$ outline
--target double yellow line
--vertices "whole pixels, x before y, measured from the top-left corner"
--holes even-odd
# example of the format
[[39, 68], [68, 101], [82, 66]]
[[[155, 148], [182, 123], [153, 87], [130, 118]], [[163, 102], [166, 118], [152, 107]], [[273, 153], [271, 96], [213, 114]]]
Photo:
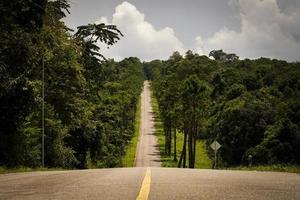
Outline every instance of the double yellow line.
[[146, 173], [145, 177], [144, 177], [140, 191], [138, 196], [136, 200], [147, 200], [149, 195], [151, 182], [151, 170], [148, 166]]

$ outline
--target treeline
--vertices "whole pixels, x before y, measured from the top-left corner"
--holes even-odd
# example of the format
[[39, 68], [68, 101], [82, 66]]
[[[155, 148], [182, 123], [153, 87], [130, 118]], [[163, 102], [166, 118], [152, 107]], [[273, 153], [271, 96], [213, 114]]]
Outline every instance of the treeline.
[[[111, 167], [120, 165], [121, 158], [124, 153], [124, 148], [129, 141], [134, 131], [134, 119], [138, 97], [141, 91], [144, 78], [142, 63], [136, 58], [129, 58], [119, 62], [107, 60], [99, 53], [97, 42], [101, 42], [112, 45], [118, 41], [123, 34], [114, 26], [102, 24], [91, 24], [79, 27], [75, 34], [71, 34], [70, 31], [61, 20], [68, 11], [69, 5], [66, 0], [49, 1], [14, 0], [10, 1], [1, 1], [0, 6], [0, 166], [11, 167], [25, 166], [32, 167], [38, 167], [42, 165], [42, 139], [43, 121], [45, 126], [44, 149], [45, 154], [44, 161], [46, 167], [86, 168], [91, 167]], [[43, 118], [43, 103], [44, 105], [44, 121]], [[43, 86], [44, 88], [44, 102], [43, 99]], [[43, 67], [44, 69], [44, 82], [43, 79]]]
[[[158, 101], [160, 113], [163, 122], [165, 137], [165, 154], [173, 157], [177, 162], [176, 147], [176, 134], [184, 134], [184, 144], [177, 167], [186, 167], [186, 161], [189, 167], [194, 168], [197, 154], [195, 146], [198, 139], [203, 139], [207, 141], [207, 150], [213, 158], [213, 154], [208, 145], [216, 139], [222, 146], [219, 152], [218, 164], [224, 167], [249, 164], [251, 161], [254, 165], [265, 164], [300, 164], [300, 62], [289, 63], [281, 60], [263, 58], [252, 60], [247, 59], [241, 60], [234, 54], [226, 54], [221, 50], [210, 52], [215, 59], [211, 59], [205, 56], [200, 56], [189, 51], [183, 56], [176, 52], [166, 61], [155, 60], [144, 64], [144, 68], [147, 76], [152, 82], [152, 88]], [[171, 152], [172, 140], [174, 145], [175, 152]]]

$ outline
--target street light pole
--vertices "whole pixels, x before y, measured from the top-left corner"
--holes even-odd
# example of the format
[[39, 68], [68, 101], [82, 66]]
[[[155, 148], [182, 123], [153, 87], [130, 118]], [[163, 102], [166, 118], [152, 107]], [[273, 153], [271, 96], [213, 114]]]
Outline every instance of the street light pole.
[[44, 101], [45, 93], [44, 89], [45, 89], [44, 77], [45, 79], [44, 74], [44, 54], [43, 52], [42, 61], [42, 166], [44, 169], [44, 143], [45, 143], [44, 139], [45, 135], [44, 133], [45, 129], [44, 124], [45, 126], [44, 121]]

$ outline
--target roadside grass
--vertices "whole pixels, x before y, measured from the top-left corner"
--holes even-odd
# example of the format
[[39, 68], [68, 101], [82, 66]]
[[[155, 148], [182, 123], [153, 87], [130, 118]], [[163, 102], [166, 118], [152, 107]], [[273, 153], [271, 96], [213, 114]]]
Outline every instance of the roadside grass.
[[[178, 163], [173, 160], [173, 153], [172, 153], [171, 157], [168, 157], [165, 153], [164, 145], [165, 141], [162, 122], [159, 115], [158, 106], [156, 98], [154, 97], [152, 93], [151, 94], [151, 102], [154, 116], [155, 128], [155, 133], [157, 137], [158, 141], [158, 144], [160, 152], [162, 164], [163, 167], [177, 167]], [[195, 168], [208, 169], [212, 168], [212, 161], [208, 156], [207, 151], [206, 153], [205, 143], [204, 141], [198, 140], [196, 146], [196, 157]], [[181, 152], [183, 145], [184, 136], [183, 133], [177, 132], [177, 140], [176, 147], [177, 159], [179, 160]], [[173, 146], [172, 144], [172, 147], [171, 152], [173, 152]], [[188, 158], [187, 159], [187, 164], [188, 162]], [[174, 142], [173, 140], [172, 143]], [[188, 157], [188, 153], [187, 156]]]
[[258, 166], [247, 167], [245, 166], [241, 166], [229, 168], [227, 168], [225, 169], [236, 170], [255, 171], [266, 171], [281, 172], [298, 173], [300, 173], [300, 166], [298, 165], [260, 165]]
[[130, 142], [126, 147], [125, 152], [125, 154], [122, 159], [121, 164], [122, 167], [133, 167], [134, 165], [135, 158], [136, 154], [136, 150], [139, 136], [139, 133], [141, 121], [141, 95], [138, 100], [137, 107], [137, 109], [135, 117], [135, 128], [133, 136]]
[[0, 167], [0, 174], [13, 173], [27, 172], [44, 171], [60, 171], [67, 170], [69, 169], [59, 168], [41, 168], [43, 167], [37, 168], [21, 167], [14, 168], [10, 168]]

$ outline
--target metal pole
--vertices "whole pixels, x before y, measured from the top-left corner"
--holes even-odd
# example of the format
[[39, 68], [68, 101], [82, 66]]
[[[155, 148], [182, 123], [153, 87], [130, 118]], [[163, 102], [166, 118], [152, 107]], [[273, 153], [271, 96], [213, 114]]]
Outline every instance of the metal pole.
[[44, 137], [45, 137], [44, 130], [45, 130], [44, 123], [44, 101], [45, 93], [44, 88], [45, 90], [44, 77], [45, 79], [44, 74], [44, 55], [43, 53], [42, 62], [42, 166], [44, 169], [44, 142], [45, 144]]
[[217, 167], [217, 150], [213, 151], [215, 152], [215, 156], [214, 161], [215, 159], [214, 168], [215, 170]]
[[218, 168], [217, 167], [217, 145], [216, 140], [215, 138], [214, 145], [214, 150], [215, 156], [214, 161], [215, 159], [214, 165], [214, 169]]

